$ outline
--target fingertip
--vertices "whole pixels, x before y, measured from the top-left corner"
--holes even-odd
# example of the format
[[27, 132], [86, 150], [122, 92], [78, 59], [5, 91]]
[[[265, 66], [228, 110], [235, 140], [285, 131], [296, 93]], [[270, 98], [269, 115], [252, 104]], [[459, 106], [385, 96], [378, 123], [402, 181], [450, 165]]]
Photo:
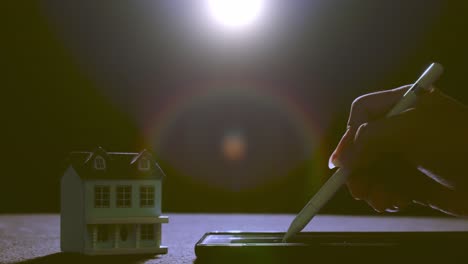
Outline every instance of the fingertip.
[[382, 209], [372, 206], [371, 206], [375, 212], [380, 213], [384, 212], [383, 211]]
[[355, 133], [352, 133], [351, 128], [348, 126], [345, 132], [336, 147], [332, 154], [329, 158], [328, 163], [328, 167], [331, 169], [338, 167], [342, 167], [342, 160], [345, 159], [349, 150], [350, 143], [352, 143], [353, 135]]
[[330, 169], [333, 169], [338, 167], [342, 167], [342, 164], [339, 159], [335, 158], [334, 159], [330, 158], [329, 161], [328, 165]]
[[335, 155], [333, 154], [332, 154], [329, 159], [328, 161], [328, 165], [329, 169], [334, 169], [336, 166], [333, 161], [335, 159]]
[[400, 208], [396, 206], [391, 206], [393, 207], [387, 208], [386, 207], [385, 212], [391, 213], [395, 213], [400, 211]]

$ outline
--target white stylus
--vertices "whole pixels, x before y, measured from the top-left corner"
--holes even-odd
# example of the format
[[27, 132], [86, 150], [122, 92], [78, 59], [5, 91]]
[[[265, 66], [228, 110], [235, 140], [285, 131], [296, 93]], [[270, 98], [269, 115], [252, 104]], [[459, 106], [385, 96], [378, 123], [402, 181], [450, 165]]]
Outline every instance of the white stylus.
[[[345, 183], [349, 173], [346, 169], [342, 168], [336, 171], [325, 183], [293, 220], [288, 229], [282, 241], [286, 242], [289, 238], [302, 230], [316, 214], [332, 197], [340, 188]], [[419, 78], [403, 96], [400, 100], [386, 115], [388, 117], [395, 115], [413, 106], [418, 96], [422, 91], [430, 89], [432, 84], [439, 78], [443, 71], [443, 66], [437, 63], [432, 63], [423, 73]]]

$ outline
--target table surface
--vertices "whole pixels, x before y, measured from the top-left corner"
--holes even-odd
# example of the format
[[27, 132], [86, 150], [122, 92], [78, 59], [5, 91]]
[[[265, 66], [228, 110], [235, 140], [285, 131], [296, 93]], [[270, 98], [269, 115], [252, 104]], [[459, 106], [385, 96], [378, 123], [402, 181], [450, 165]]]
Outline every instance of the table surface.
[[[74, 254], [60, 253], [60, 220], [58, 214], [34, 214], [30, 215], [0, 215], [0, 263], [68, 263], [72, 262], [101, 263], [105, 262], [134, 263], [193, 263], [196, 258], [194, 251], [194, 245], [205, 232], [212, 231], [240, 230], [245, 231], [279, 231], [284, 232], [295, 215], [267, 214], [169, 214], [169, 224], [163, 225], [162, 237], [163, 245], [168, 246], [169, 250], [168, 254], [159, 256], [122, 256], [101, 258], [97, 257], [92, 258]], [[362, 216], [341, 216], [319, 215], [306, 227], [305, 231], [468, 231], [468, 220], [448, 218], [394, 217]]]

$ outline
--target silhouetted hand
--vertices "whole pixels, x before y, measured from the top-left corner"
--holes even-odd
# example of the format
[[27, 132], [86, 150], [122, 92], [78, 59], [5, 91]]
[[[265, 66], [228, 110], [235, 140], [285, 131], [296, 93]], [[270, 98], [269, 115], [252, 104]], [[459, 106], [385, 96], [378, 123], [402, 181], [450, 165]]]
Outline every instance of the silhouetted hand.
[[468, 217], [468, 108], [435, 89], [422, 95], [414, 107], [390, 118], [384, 118], [386, 114], [403, 95], [410, 86], [404, 86], [395, 89], [367, 94], [357, 98], [352, 104], [347, 130], [330, 158], [330, 167], [344, 167], [352, 172], [346, 184], [353, 198], [367, 201], [377, 212], [387, 211], [392, 212], [397, 211], [412, 202], [422, 204], [449, 214]]

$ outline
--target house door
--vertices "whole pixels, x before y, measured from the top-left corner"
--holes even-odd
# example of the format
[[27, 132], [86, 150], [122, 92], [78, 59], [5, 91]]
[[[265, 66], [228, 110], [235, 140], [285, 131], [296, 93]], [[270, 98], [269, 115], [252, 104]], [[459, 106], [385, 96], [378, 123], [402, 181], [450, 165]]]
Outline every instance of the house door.
[[134, 225], [131, 225], [125, 224], [123, 225], [119, 225], [119, 237], [118, 235], [119, 243], [119, 247], [135, 247], [136, 236], [135, 231]]

